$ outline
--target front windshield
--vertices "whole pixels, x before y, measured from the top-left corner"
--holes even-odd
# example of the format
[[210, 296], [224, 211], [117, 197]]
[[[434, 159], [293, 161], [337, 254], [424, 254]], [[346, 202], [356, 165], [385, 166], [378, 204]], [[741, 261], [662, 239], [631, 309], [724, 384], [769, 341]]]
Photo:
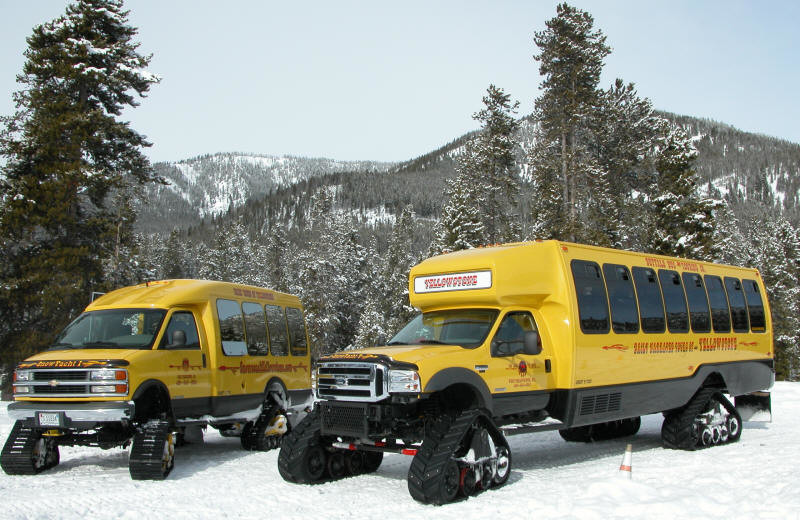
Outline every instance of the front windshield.
[[83, 313], [69, 325], [65, 329], [57, 338], [50, 350], [57, 350], [87, 348], [150, 349], [166, 312], [167, 311], [154, 309], [116, 309], [110, 310], [94, 311]]
[[498, 310], [486, 309], [457, 309], [428, 312], [418, 315], [397, 333], [388, 344], [393, 345], [402, 344], [407, 345], [432, 344], [457, 345], [468, 348], [474, 348], [482, 344], [489, 332], [498, 314]]

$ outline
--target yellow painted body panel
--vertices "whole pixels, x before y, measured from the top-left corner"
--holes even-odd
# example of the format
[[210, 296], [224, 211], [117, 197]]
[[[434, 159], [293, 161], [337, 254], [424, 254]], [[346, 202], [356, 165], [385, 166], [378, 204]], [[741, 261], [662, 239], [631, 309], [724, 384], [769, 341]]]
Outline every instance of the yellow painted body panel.
[[[151, 349], [82, 349], [45, 351], [29, 358], [25, 362], [71, 361], [86, 360], [128, 360], [129, 394], [124, 399], [131, 399], [139, 386], [146, 381], [155, 380], [164, 384], [173, 400], [263, 393], [271, 378], [280, 378], [287, 390], [308, 390], [311, 386], [309, 348], [303, 356], [288, 355], [284, 356], [262, 355], [227, 356], [223, 353], [216, 304], [218, 299], [264, 304], [303, 309], [298, 297], [266, 289], [223, 282], [196, 280], [166, 280], [122, 288], [102, 296], [86, 307], [85, 312], [115, 309], [162, 309], [167, 311]], [[170, 318], [177, 311], [191, 311], [197, 325], [201, 349], [164, 350], [158, 349]], [[78, 398], [34, 397], [18, 394], [14, 398], [19, 401], [119, 401], [120, 397], [86, 397]]]

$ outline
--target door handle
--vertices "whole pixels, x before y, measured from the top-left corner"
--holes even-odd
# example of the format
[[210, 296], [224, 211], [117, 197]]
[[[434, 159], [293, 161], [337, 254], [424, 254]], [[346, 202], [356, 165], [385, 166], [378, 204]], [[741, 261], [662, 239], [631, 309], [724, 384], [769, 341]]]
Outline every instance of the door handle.
[[205, 368], [206, 368], [206, 357], [205, 353], [202, 353], [202, 367]]
[[545, 359], [545, 371], [546, 373], [550, 373], [551, 371], [551, 360], [549, 359]]

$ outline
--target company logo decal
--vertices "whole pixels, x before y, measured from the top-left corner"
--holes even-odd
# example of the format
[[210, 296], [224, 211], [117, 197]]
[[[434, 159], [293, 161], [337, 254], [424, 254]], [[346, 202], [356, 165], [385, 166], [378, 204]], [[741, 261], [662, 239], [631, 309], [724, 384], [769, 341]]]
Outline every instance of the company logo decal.
[[611, 345], [603, 346], [602, 349], [604, 350], [608, 350], [627, 351], [628, 347], [621, 344], [613, 344], [615, 345]]
[[523, 376], [527, 375], [527, 366], [526, 362], [523, 360], [519, 363], [518, 369], [519, 375]]
[[481, 271], [435, 275], [416, 277], [414, 280], [414, 289], [415, 293], [424, 293], [465, 290], [480, 289], [487, 289], [492, 287], [492, 271]]
[[127, 365], [127, 362], [122, 361], [102, 360], [55, 360], [51, 361], [32, 361], [19, 363], [17, 368], [21, 369], [40, 368], [88, 368], [109, 367]]

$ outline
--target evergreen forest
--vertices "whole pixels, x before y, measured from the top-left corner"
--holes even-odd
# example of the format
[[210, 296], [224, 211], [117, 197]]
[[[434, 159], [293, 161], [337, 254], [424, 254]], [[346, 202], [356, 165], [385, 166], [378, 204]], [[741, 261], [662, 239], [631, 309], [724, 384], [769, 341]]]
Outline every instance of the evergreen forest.
[[[430, 255], [499, 243], [550, 238], [759, 268], [772, 309], [777, 378], [800, 380], [800, 144], [742, 132], [723, 123], [657, 111], [629, 79], [599, 84], [605, 58], [612, 52], [590, 13], [563, 3], [533, 36], [534, 62], [543, 81], [537, 91], [508, 93], [498, 85], [488, 84], [480, 110], [473, 115], [476, 129], [425, 155], [401, 163], [341, 162], [318, 158], [278, 157], [230, 153], [150, 165], [142, 151], [150, 144], [119, 117], [123, 107], [133, 107], [161, 79], [145, 71], [151, 57], [141, 55], [121, 0], [78, 0], [59, 18], [34, 28], [15, 100], [18, 112], [2, 118], [0, 180], [0, 381], [5, 388], [15, 363], [52, 343], [57, 333], [87, 305], [90, 294], [154, 279], [205, 278], [257, 285], [297, 294], [303, 301], [314, 357], [342, 349], [373, 345], [389, 339], [416, 312], [408, 303], [408, 270]], [[535, 109], [522, 115], [518, 99]]]

